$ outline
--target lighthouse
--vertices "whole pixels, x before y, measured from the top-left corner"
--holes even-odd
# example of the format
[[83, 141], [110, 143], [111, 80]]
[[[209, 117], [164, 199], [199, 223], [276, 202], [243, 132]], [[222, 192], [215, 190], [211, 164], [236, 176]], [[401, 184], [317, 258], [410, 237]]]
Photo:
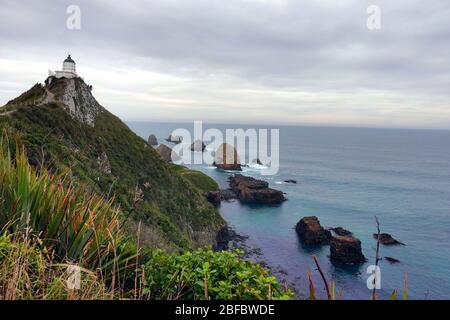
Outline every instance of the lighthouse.
[[58, 78], [74, 78], [78, 77], [77, 73], [76, 72], [76, 64], [74, 60], [72, 59], [70, 53], [67, 58], [63, 61], [63, 64], [62, 71], [54, 71], [56, 72], [49, 71], [49, 76], [52, 76]]

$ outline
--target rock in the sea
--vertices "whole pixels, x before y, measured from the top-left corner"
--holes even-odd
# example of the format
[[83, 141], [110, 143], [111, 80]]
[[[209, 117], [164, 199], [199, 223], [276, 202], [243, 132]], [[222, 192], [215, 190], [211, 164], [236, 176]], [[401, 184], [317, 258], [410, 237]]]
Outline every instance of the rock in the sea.
[[206, 146], [203, 142], [204, 141], [199, 140], [195, 140], [191, 145], [191, 151], [203, 152], [205, 150]]
[[392, 257], [387, 256], [383, 258], [391, 264], [396, 264], [400, 263], [400, 260], [397, 259]]
[[182, 142], [182, 137], [173, 135], [171, 134], [166, 140], [166, 141], [177, 144]]
[[314, 216], [305, 217], [300, 220], [296, 225], [295, 229], [301, 242], [307, 245], [325, 245], [330, 243], [331, 233], [327, 230], [322, 227], [318, 218]]
[[240, 159], [236, 149], [232, 146], [228, 144], [224, 143], [225, 144], [220, 145], [218, 149], [216, 150], [214, 158], [214, 166], [220, 169], [225, 170], [229, 170], [240, 171], [242, 170], [241, 165]]
[[360, 240], [352, 236], [332, 236], [330, 243], [330, 257], [331, 261], [340, 264], [358, 264], [366, 262], [367, 260], [362, 252]]
[[297, 183], [297, 181], [292, 179], [288, 179], [283, 181], [286, 183], [298, 184]]
[[208, 201], [215, 207], [216, 207], [220, 206], [221, 200], [221, 192], [219, 191], [208, 191], [210, 192], [206, 192], [205, 195]]
[[149, 145], [154, 146], [158, 145], [158, 142], [156, 136], [153, 134], [151, 134], [148, 138], [148, 143]]
[[259, 158], [255, 158], [257, 159], [253, 159], [252, 162], [254, 164], [263, 165]]
[[332, 231], [339, 236], [352, 236], [353, 234], [353, 233], [341, 227], [337, 227], [335, 228], [330, 228], [331, 232]]
[[220, 190], [221, 200], [227, 201], [235, 199], [239, 199], [238, 198], [235, 192], [231, 189], [222, 189]]
[[[386, 233], [380, 233], [380, 243], [384, 245], [403, 245], [405, 244], [393, 238], [390, 234]], [[374, 239], [377, 240], [378, 238], [378, 234], [373, 234]]]
[[237, 174], [230, 178], [230, 187], [237, 196], [240, 201], [248, 203], [271, 204], [277, 204], [281, 203], [287, 199], [284, 196], [283, 192], [268, 187], [268, 182], [261, 180]]
[[162, 159], [167, 162], [171, 162], [180, 160], [180, 157], [169, 147], [164, 144], [161, 144], [156, 150], [161, 158]]

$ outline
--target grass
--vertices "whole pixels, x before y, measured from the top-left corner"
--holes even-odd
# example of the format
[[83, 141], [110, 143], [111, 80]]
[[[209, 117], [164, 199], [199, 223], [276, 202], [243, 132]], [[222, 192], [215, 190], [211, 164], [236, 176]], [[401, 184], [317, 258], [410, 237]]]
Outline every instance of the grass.
[[38, 172], [30, 166], [25, 155], [24, 149], [17, 148], [16, 155], [12, 158], [4, 137], [0, 142], [0, 224], [4, 230], [16, 234], [28, 233], [41, 239], [41, 248], [45, 251], [52, 252], [55, 256], [55, 260], [60, 261], [66, 260], [78, 263], [92, 270], [99, 269], [106, 271], [117, 267], [125, 262], [117, 251], [125, 239], [120, 228], [121, 223], [119, 211], [113, 206], [113, 200], [108, 201], [79, 187], [75, 188], [67, 175], [52, 175], [45, 168]]
[[[124, 227], [127, 232], [134, 232], [133, 228], [140, 220], [143, 232], [161, 235], [157, 237], [147, 237], [143, 240], [148, 246], [169, 248], [175, 252], [214, 244], [216, 231], [225, 223], [218, 211], [209, 204], [196, 186], [202, 189], [209, 188], [215, 183], [210, 181], [205, 182], [197, 174], [185, 174], [185, 177], [172, 166], [161, 161], [155, 151], [141, 138], [134, 133], [118, 118], [106, 111], [98, 115], [94, 128], [73, 120], [58, 104], [50, 103], [34, 107], [26, 105], [18, 107], [7, 117], [0, 117], [0, 130], [6, 130], [13, 141], [26, 146], [28, 160], [35, 168], [47, 168], [51, 172], [69, 172], [74, 186], [85, 185], [97, 194], [109, 199], [114, 195], [114, 206], [120, 206], [122, 215], [125, 219]], [[105, 153], [112, 173], [102, 171], [97, 159]], [[135, 203], [136, 191], [143, 194], [140, 201]]]
[[219, 189], [219, 187], [216, 181], [207, 175], [201, 172], [196, 170], [192, 170], [182, 166], [177, 165], [173, 165], [175, 169], [179, 174], [196, 188], [202, 193], [210, 191], [215, 191]]

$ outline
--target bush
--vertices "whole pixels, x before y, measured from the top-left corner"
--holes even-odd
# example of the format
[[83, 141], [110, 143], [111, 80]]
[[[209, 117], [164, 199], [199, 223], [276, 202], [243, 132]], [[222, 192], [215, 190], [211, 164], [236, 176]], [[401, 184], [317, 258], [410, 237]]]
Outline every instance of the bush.
[[192, 252], [187, 252], [181, 255], [168, 255], [159, 250], [152, 251], [144, 268], [146, 277], [146, 293], [157, 299], [257, 299], [287, 299], [292, 297], [292, 292], [282, 287], [273, 276], [269, 275], [266, 269], [249, 261], [241, 260], [239, 251], [234, 253], [226, 251], [220, 252], [215, 252], [211, 250], [202, 249]]

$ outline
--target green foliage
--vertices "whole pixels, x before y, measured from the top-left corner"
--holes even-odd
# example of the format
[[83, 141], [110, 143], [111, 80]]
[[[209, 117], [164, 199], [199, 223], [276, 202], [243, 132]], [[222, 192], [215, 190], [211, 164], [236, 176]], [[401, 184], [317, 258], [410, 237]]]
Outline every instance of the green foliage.
[[[210, 205], [196, 187], [196, 183], [202, 189], [213, 187], [214, 182], [204, 177], [187, 174], [187, 180], [171, 165], [163, 162], [152, 148], [141, 138], [136, 135], [118, 118], [106, 111], [102, 111], [97, 117], [94, 127], [75, 121], [58, 103], [48, 103], [36, 107], [26, 106], [19, 106], [8, 116], [0, 116], [0, 130], [5, 130], [21, 144], [26, 147], [28, 160], [36, 168], [46, 167], [52, 172], [63, 172], [70, 169], [71, 179], [74, 185], [82, 184], [88, 186], [92, 191], [109, 199], [114, 196], [114, 205], [119, 205], [125, 221], [124, 226], [129, 233], [134, 233], [132, 219], [142, 221], [142, 232], [162, 235], [158, 237], [147, 237], [143, 240], [146, 245], [169, 249], [173, 251], [184, 250], [212, 244], [216, 232], [224, 222], [217, 210]], [[106, 155], [111, 169], [110, 173], [104, 172], [98, 162], [98, 158], [102, 153]], [[142, 194], [136, 202], [136, 191]]]
[[93, 272], [82, 269], [80, 280], [80, 290], [70, 290], [67, 286], [67, 281], [68, 275], [66, 272], [67, 268], [67, 264], [54, 264], [46, 254], [45, 256], [34, 239], [14, 237], [10, 234], [3, 233], [0, 237], [0, 300], [19, 300], [44, 299], [49, 300], [56, 299], [60, 300], [65, 299], [111, 299], [113, 296], [112, 292], [107, 290], [105, 286]]
[[186, 179], [190, 183], [191, 183], [193, 187], [197, 188], [202, 194], [209, 191], [215, 191], [219, 189], [219, 187], [216, 181], [207, 175], [199, 171], [195, 170], [191, 170], [187, 168], [178, 169], [178, 171], [182, 177]]
[[53, 175], [43, 168], [40, 173], [29, 166], [24, 150], [16, 151], [16, 155], [13, 160], [3, 138], [0, 142], [0, 228], [11, 232], [20, 234], [29, 233], [41, 239], [41, 249], [55, 254], [58, 260], [66, 260], [78, 263], [93, 270], [99, 268], [103, 270], [116, 268], [126, 262], [127, 254], [118, 251], [123, 245], [123, 238], [120, 228], [121, 222], [119, 216], [119, 211], [112, 206], [112, 201], [106, 201], [101, 197], [88, 193], [81, 187], [75, 188], [68, 179], [67, 175], [59, 176]]
[[42, 99], [45, 94], [45, 90], [43, 86], [41, 84], [37, 83], [30, 89], [22, 94], [18, 97], [8, 102], [6, 106], [5, 110], [10, 110], [15, 105], [20, 105], [33, 104], [37, 102], [38, 100]]
[[239, 252], [214, 252], [210, 250], [202, 249], [191, 252], [187, 252], [181, 255], [169, 255], [159, 250], [151, 251], [148, 263], [144, 266], [146, 278], [146, 291], [158, 299], [288, 299], [292, 296], [292, 292], [284, 290], [274, 277], [269, 275], [266, 269], [249, 261], [242, 260]]

